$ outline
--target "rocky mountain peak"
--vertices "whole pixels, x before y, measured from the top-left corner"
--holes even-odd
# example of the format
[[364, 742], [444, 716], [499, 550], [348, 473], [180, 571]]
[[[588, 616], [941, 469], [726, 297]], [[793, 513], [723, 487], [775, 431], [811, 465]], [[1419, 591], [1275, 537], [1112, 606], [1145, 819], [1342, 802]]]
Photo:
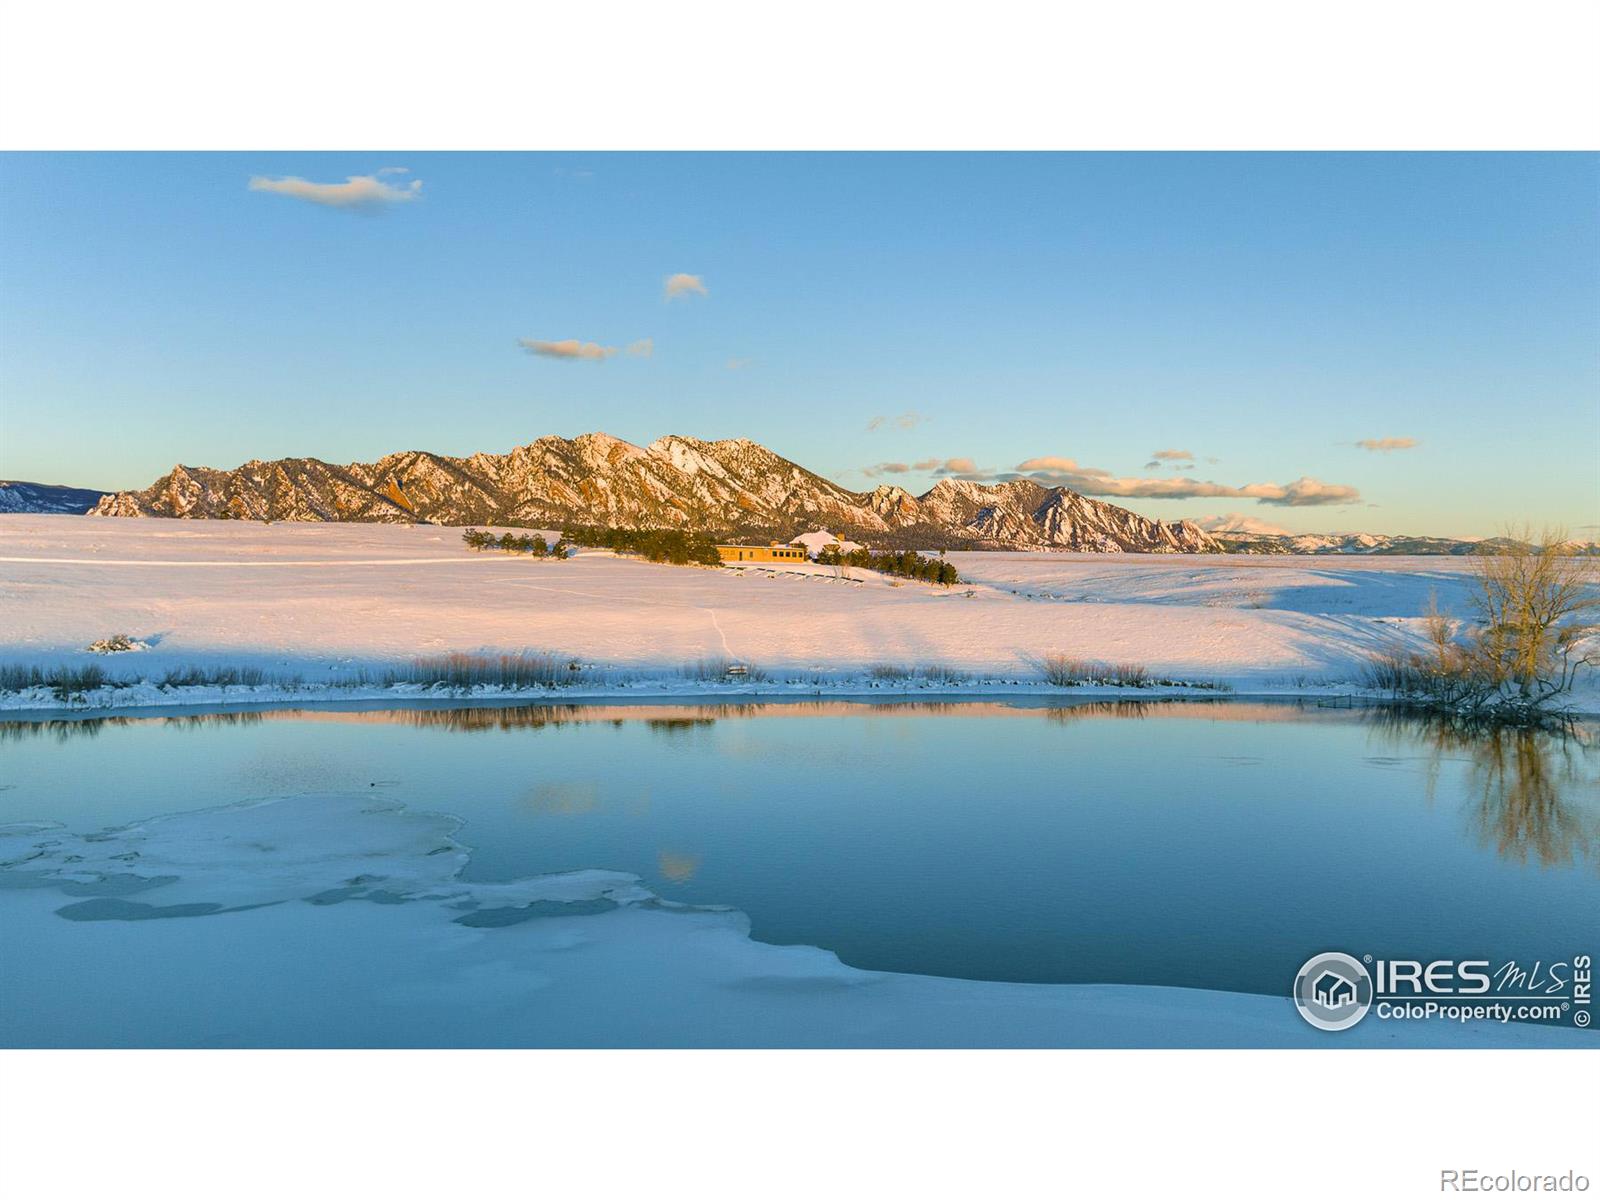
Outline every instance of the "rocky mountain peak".
[[691, 528], [731, 537], [788, 537], [819, 526], [870, 544], [891, 546], [1101, 550], [1208, 551], [1217, 544], [1190, 521], [1164, 524], [1109, 504], [1021, 479], [991, 483], [943, 478], [919, 498], [891, 483], [862, 494], [848, 490], [744, 437], [711, 441], [670, 434], [642, 447], [596, 431], [570, 439], [546, 436], [502, 454], [480, 453], [461, 459], [413, 450], [339, 468], [315, 459], [254, 460], [230, 471], [178, 466], [146, 489], [104, 496], [93, 510], [98, 515], [313, 521], [422, 521], [454, 525], [492, 523], [553, 527], [568, 523]]

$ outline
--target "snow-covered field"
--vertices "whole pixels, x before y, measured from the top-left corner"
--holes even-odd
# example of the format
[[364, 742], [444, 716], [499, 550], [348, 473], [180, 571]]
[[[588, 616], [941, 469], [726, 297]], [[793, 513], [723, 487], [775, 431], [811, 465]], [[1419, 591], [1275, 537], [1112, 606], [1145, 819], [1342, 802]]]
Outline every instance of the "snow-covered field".
[[28, 968], [9, 984], [0, 1011], [0, 1044], [12, 1046], [558, 1046], [867, 1046], [1484, 1046], [1583, 1046], [1582, 1031], [1517, 1024], [1368, 1020], [1338, 1036], [1318, 1032], [1301, 1020], [1288, 999], [1178, 988], [994, 983], [862, 971], [817, 948], [755, 943], [742, 913], [661, 902], [630, 876], [598, 869], [497, 884], [462, 880], [469, 851], [454, 839], [460, 822], [362, 795], [294, 796], [181, 814], [82, 837], [48, 825], [0, 826], [0, 957]]
[[[568, 693], [705, 691], [720, 685], [685, 676], [685, 664], [720, 658], [754, 665], [766, 678], [720, 686], [769, 691], [908, 686], [868, 678], [873, 664], [950, 667], [972, 676], [939, 688], [1041, 687], [1038, 660], [1048, 654], [1145, 666], [1154, 675], [1260, 693], [1353, 690], [1365, 654], [1415, 635], [1431, 594], [1446, 611], [1466, 612], [1468, 563], [1452, 558], [1331, 558], [955, 554], [965, 584], [950, 589], [813, 566], [732, 569], [672, 568], [588, 551], [564, 562], [468, 551], [453, 528], [366, 525], [257, 524], [24, 515], [0, 515], [0, 665], [99, 665], [114, 677], [148, 685], [96, 693], [89, 703], [118, 705], [274, 698], [277, 688], [165, 691], [153, 685], [172, 667], [251, 666], [300, 685], [293, 699], [312, 699], [318, 686], [443, 652], [549, 651], [590, 667]], [[92, 655], [89, 644], [121, 632], [146, 647], [133, 653]], [[58, 703], [38, 691], [4, 700], [12, 708]], [[1597, 708], [1591, 679], [1583, 707]]]

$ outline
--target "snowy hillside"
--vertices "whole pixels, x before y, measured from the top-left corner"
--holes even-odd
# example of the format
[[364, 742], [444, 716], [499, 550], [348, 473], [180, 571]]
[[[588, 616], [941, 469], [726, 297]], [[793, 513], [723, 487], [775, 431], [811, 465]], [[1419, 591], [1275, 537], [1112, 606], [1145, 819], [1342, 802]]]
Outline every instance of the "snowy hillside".
[[81, 514], [93, 509], [106, 493], [96, 490], [19, 481], [0, 480], [0, 513], [50, 513]]

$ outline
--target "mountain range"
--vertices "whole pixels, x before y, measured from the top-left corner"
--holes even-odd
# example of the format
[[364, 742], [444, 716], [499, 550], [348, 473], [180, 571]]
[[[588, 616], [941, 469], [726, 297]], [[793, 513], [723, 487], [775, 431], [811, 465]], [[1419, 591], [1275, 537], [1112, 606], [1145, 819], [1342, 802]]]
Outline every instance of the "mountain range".
[[96, 490], [21, 481], [0, 480], [0, 513], [12, 512], [83, 514], [93, 508], [106, 493]]
[[[1289, 555], [1362, 554], [1377, 556], [1402, 556], [1498, 554], [1533, 544], [1506, 537], [1471, 539], [1361, 533], [1296, 534], [1212, 530], [1220, 549], [1227, 553]], [[1578, 556], [1600, 556], [1600, 546], [1593, 542], [1561, 542], [1568, 553]]]
[[427, 522], [447, 525], [496, 524], [559, 527], [565, 523], [690, 529], [728, 538], [785, 540], [817, 526], [882, 547], [1048, 549], [1088, 551], [1211, 552], [1220, 548], [1216, 540], [1190, 521], [1160, 522], [1074, 492], [1022, 480], [991, 484], [945, 478], [919, 497], [890, 484], [865, 492], [852, 492], [746, 439], [711, 441], [668, 435], [642, 448], [602, 432], [572, 438], [544, 437], [503, 454], [480, 453], [462, 459], [412, 450], [342, 467], [308, 457], [246, 463], [232, 470], [178, 466], [147, 488], [105, 495], [91, 510], [94, 515], [295, 521]]
[[1222, 550], [1231, 553], [1260, 554], [1279, 554], [1453, 555], [1479, 553], [1510, 545], [1510, 539], [1497, 538], [1480, 540], [1358, 533], [1303, 534], [1230, 531], [1212, 531]]
[[[145, 489], [112, 493], [19, 481], [0, 481], [0, 510], [127, 517], [559, 526], [570, 524], [685, 528], [735, 540], [785, 540], [818, 527], [882, 548], [914, 548], [1273, 554], [1460, 555], [1494, 549], [1503, 539], [1481, 540], [1360, 533], [1292, 534], [1243, 516], [1163, 523], [1066, 489], [1022, 479], [986, 484], [949, 477], [918, 496], [888, 483], [864, 492], [850, 491], [747, 439], [711, 441], [668, 435], [643, 448], [599, 431], [574, 438], [545, 437], [502, 454], [480, 453], [462, 459], [413, 450], [343, 467], [312, 458], [253, 460], [231, 470], [179, 465]], [[1576, 553], [1600, 554], [1600, 545], [1575, 545]]]

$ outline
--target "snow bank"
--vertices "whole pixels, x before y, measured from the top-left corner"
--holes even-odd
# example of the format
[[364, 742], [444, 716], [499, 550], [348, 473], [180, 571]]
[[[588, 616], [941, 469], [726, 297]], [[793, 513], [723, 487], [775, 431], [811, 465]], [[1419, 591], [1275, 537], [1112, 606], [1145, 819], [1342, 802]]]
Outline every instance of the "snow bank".
[[[872, 664], [942, 665], [971, 673], [979, 687], [1037, 685], [1042, 654], [1142, 664], [1155, 676], [1224, 684], [1250, 694], [1351, 690], [1370, 652], [1419, 639], [1420, 620], [1434, 592], [1444, 608], [1464, 613], [1468, 565], [1460, 559], [996, 554], [952, 555], [967, 584], [950, 589], [807, 564], [781, 568], [708, 569], [655, 565], [590, 551], [564, 562], [468, 551], [452, 528], [313, 524], [289, 525], [28, 515], [0, 515], [0, 665], [80, 665], [91, 660], [123, 678], [157, 681], [171, 667], [242, 666], [264, 670], [273, 682], [299, 677], [298, 691], [252, 698], [309, 700], [319, 687], [426, 655], [548, 649], [590, 665], [589, 685], [680, 690], [682, 664], [713, 657], [764, 667], [772, 688], [859, 687]], [[149, 647], [137, 656], [89, 656], [86, 646], [113, 633], [127, 633]], [[173, 699], [153, 688], [136, 696], [95, 695], [95, 704], [162, 703]], [[1600, 687], [1591, 671], [1581, 703], [1600, 711]], [[182, 703], [247, 698], [232, 688], [229, 695], [185, 694]], [[56, 705], [44, 695], [0, 704]]]
[[651, 895], [631, 876], [597, 869], [494, 884], [463, 881], [467, 855], [453, 817], [409, 810], [365, 794], [290, 797], [168, 816], [81, 836], [44, 823], [0, 827], [0, 961], [15, 965], [0, 1001], [0, 1043], [9, 1046], [417, 1046], [1567, 1046], [1581, 1044], [1575, 1030], [1408, 1022], [1395, 1029], [1373, 1019], [1342, 1035], [1322, 1034], [1302, 1022], [1286, 999], [1165, 988], [1000, 984], [867, 972], [845, 966], [823, 949], [755, 943], [740, 912], [676, 906]]

